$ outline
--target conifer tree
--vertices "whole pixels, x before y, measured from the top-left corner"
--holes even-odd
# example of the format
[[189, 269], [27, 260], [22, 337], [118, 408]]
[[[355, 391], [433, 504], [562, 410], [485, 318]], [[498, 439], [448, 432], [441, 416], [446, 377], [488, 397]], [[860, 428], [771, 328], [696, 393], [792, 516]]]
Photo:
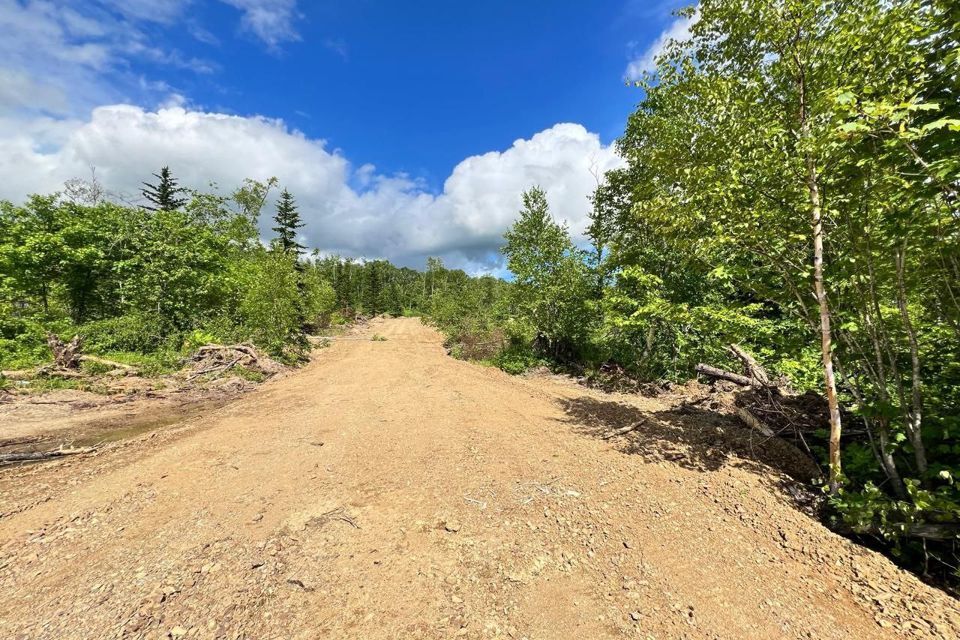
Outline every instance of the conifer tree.
[[297, 242], [297, 230], [304, 226], [292, 194], [285, 188], [282, 192], [279, 199], [274, 217], [276, 225], [271, 229], [279, 234], [275, 242], [277, 247], [285, 253], [293, 253], [298, 257], [304, 251], [305, 247]]
[[142, 195], [150, 204], [144, 205], [145, 209], [152, 211], [173, 211], [186, 204], [186, 199], [177, 195], [185, 192], [183, 188], [178, 186], [177, 180], [173, 176], [168, 166], [164, 166], [158, 174], [152, 174], [160, 181], [155, 185], [148, 183], [143, 183], [144, 187], [141, 191]]

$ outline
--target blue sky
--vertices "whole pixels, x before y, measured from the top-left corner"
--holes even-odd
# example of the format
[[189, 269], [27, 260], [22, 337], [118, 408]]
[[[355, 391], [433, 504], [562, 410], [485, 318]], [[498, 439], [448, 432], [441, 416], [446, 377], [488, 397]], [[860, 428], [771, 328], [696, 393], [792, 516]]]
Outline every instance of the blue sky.
[[227, 190], [244, 177], [278, 176], [301, 200], [307, 222], [306, 240], [324, 251], [416, 262], [434, 252], [474, 271], [496, 268], [498, 239], [515, 214], [520, 190], [537, 182], [546, 187], [555, 213], [577, 233], [585, 215], [585, 198], [597, 174], [619, 164], [611, 145], [641, 95], [623, 81], [645, 66], [667, 35], [682, 36], [684, 25], [670, 14], [680, 3], [631, 0], [449, 2], [245, 0], [100, 0], [52, 2], [0, 0], [0, 139], [10, 151], [0, 170], [14, 172], [0, 196], [16, 199], [31, 191], [57, 189], [64, 179], [96, 168], [99, 179], [125, 199], [136, 199], [136, 179], [167, 163], [192, 187], [214, 180]]

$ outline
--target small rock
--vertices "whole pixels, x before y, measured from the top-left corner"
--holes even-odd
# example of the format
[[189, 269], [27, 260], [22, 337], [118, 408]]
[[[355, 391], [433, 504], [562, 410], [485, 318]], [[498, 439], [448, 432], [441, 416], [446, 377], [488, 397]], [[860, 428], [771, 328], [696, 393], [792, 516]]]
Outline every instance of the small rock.
[[641, 617], [641, 615], [638, 611], [634, 611], [629, 614], [629, 616], [632, 620], [636, 622], [640, 621]]
[[187, 635], [187, 629], [181, 626], [177, 626], [170, 630], [169, 634], [171, 638], [181, 638]]
[[444, 528], [446, 531], [454, 533], [459, 531], [461, 529], [461, 525], [458, 521], [454, 520], [448, 520], [444, 522]]

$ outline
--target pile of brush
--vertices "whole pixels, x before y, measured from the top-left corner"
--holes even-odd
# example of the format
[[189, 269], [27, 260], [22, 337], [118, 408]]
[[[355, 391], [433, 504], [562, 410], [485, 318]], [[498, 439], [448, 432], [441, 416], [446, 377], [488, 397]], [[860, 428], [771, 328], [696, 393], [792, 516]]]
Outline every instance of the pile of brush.
[[205, 345], [199, 348], [190, 359], [186, 372], [188, 382], [205, 375], [209, 379], [215, 379], [238, 367], [268, 376], [273, 375], [283, 370], [284, 366], [268, 356], [257, 351], [254, 346], [248, 343], [243, 343], [232, 345]]

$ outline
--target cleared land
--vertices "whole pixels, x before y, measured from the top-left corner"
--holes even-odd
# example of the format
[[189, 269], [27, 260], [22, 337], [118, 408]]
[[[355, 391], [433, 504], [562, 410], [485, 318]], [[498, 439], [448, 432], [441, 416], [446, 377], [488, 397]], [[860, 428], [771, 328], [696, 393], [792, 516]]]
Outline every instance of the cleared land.
[[[522, 379], [446, 357], [438, 335], [415, 319], [376, 320], [362, 334], [337, 342], [300, 372], [277, 379], [221, 408], [98, 454], [0, 471], [0, 638], [449, 638], [608, 638], [957, 638], [960, 632], [956, 601], [899, 569], [885, 558], [836, 536], [796, 509], [788, 479], [763, 464], [768, 449], [731, 421], [672, 400], [606, 395], [552, 378]], [[643, 419], [643, 426], [620, 436], [602, 437]]]

